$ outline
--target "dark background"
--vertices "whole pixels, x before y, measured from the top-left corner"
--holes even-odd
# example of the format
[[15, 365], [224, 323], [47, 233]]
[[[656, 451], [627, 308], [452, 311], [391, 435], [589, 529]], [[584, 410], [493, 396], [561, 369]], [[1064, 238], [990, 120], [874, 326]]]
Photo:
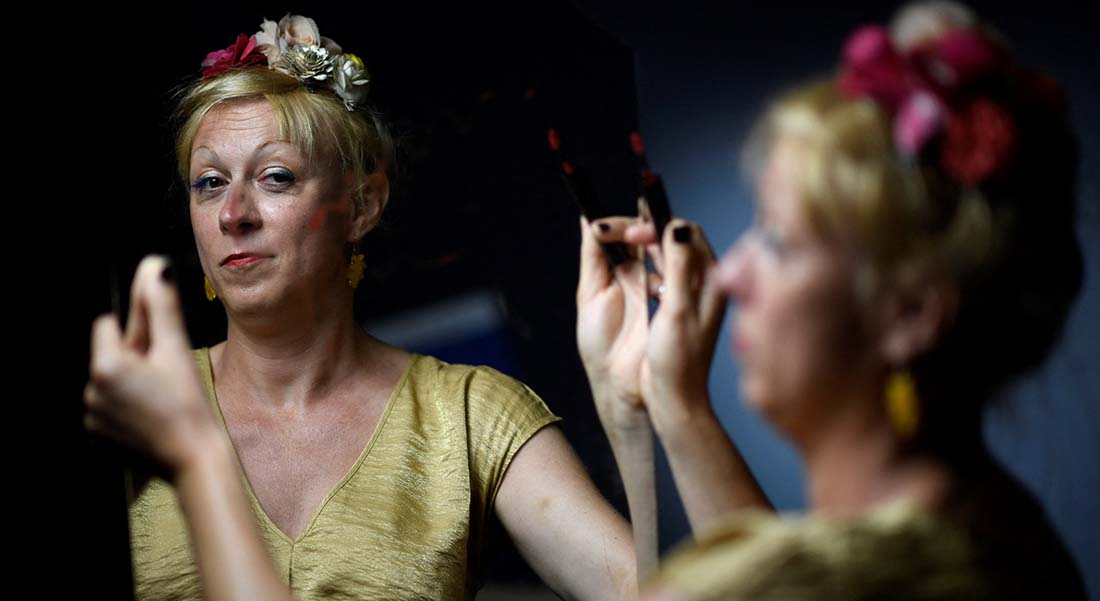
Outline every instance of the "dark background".
[[[317, 20], [321, 32], [365, 59], [374, 81], [371, 98], [401, 136], [401, 175], [381, 232], [369, 242], [370, 277], [357, 298], [357, 312], [366, 323], [472, 291], [493, 290], [509, 337], [510, 371], [538, 391], [565, 420], [564, 429], [603, 491], [622, 508], [621, 489], [586, 391], [573, 340], [577, 218], [544, 141], [547, 127], [558, 128], [573, 159], [596, 170], [601, 199], [630, 208], [636, 169], [625, 142], [628, 131], [641, 127], [653, 165], [663, 172], [676, 212], [704, 224], [715, 247], [724, 249], [748, 223], [752, 203], [735, 167], [739, 144], [764, 103], [784, 87], [833, 68], [842, 39], [859, 23], [886, 21], [897, 5], [887, 2], [757, 4], [684, 2], [658, 7], [616, 0], [589, 0], [576, 5], [555, 2], [487, 3], [463, 7], [418, 3], [396, 5], [202, 4], [126, 10], [98, 7], [93, 11], [34, 17], [29, 42], [10, 54], [8, 143], [35, 175], [12, 215], [12, 230], [35, 241], [22, 254], [49, 302], [15, 284], [9, 294], [46, 313], [44, 319], [16, 320], [27, 346], [28, 369], [55, 391], [28, 406], [44, 411], [48, 430], [33, 448], [48, 464], [32, 470], [43, 480], [9, 496], [46, 511], [47, 530], [35, 528], [28, 563], [44, 566], [47, 586], [69, 585], [110, 598], [125, 598], [128, 585], [125, 507], [115, 452], [85, 442], [80, 433], [80, 392], [86, 376], [88, 330], [93, 316], [110, 308], [108, 283], [113, 269], [125, 289], [138, 259], [151, 251], [174, 256], [194, 343], [211, 344], [225, 334], [219, 305], [205, 303], [168, 131], [169, 91], [196, 74], [204, 53], [230, 45], [238, 32], [253, 33], [262, 19], [299, 11]], [[1098, 133], [1095, 22], [1082, 6], [1057, 0], [1019, 10], [1006, 3], [981, 2], [974, 6], [1006, 34], [1024, 63], [1041, 68], [1065, 83], [1082, 145], [1079, 234], [1086, 253], [1086, 284], [1060, 346], [1044, 370], [1026, 379], [989, 412], [987, 435], [998, 455], [1040, 497], [1079, 563], [1095, 599], [1100, 597], [1100, 416], [1096, 402], [1100, 380], [1091, 358], [1097, 351], [1100, 261], [1097, 182]], [[783, 510], [803, 507], [801, 467], [793, 453], [760, 419], [741, 409], [735, 374], [723, 335], [710, 384], [720, 415], [774, 501]], [[666, 469], [661, 477], [662, 543], [667, 548], [688, 532]], [[507, 550], [499, 555], [492, 576], [504, 580], [530, 577]]]

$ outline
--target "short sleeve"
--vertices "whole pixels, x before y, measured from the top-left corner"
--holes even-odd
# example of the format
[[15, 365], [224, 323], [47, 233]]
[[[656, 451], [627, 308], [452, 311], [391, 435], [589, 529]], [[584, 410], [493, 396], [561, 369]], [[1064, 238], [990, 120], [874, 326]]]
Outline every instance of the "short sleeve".
[[513, 457], [524, 444], [543, 427], [560, 420], [549, 409], [539, 396], [524, 384], [491, 368], [482, 366], [471, 369], [467, 379], [466, 403], [471, 485], [473, 489], [475, 509], [484, 519], [491, 513], [497, 492]]

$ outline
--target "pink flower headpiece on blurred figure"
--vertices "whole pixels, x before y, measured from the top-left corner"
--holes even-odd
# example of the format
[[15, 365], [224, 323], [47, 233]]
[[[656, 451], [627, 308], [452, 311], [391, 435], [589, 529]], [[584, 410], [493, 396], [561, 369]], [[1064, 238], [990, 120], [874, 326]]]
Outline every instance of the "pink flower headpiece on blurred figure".
[[266, 19], [262, 22], [260, 31], [250, 37], [239, 34], [236, 42], [227, 48], [209, 53], [203, 62], [202, 79], [208, 79], [232, 70], [266, 62], [269, 68], [294, 77], [311, 88], [330, 89], [343, 100], [347, 110], [352, 111], [365, 100], [369, 87], [369, 76], [361, 59], [353, 54], [343, 52], [341, 47], [330, 39], [320, 36], [315, 22], [308, 17], [287, 14], [277, 23]]
[[1006, 53], [981, 31], [971, 28], [955, 29], [903, 53], [896, 48], [885, 28], [866, 25], [852, 34], [844, 47], [842, 72], [839, 81], [840, 92], [849, 97], [871, 97], [894, 116], [894, 139], [899, 154], [908, 159], [916, 159], [939, 137], [939, 163], [944, 172], [963, 185], [980, 185], [1006, 166], [1014, 153], [1017, 140], [1017, 127], [1012, 113], [1006, 105], [993, 97], [981, 84], [1010, 73]]

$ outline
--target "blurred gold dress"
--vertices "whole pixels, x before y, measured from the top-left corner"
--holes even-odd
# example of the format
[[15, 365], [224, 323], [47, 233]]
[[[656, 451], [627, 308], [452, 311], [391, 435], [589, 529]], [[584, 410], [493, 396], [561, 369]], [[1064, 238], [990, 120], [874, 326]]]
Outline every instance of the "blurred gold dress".
[[[469, 599], [477, 592], [479, 568], [478, 557], [499, 485], [514, 454], [536, 431], [558, 420], [535, 393], [519, 382], [492, 369], [448, 364], [427, 356], [413, 355], [385, 408], [372, 437], [344, 478], [330, 491], [300, 535], [292, 541], [268, 519], [246, 479], [245, 485], [263, 535], [277, 568], [299, 599]], [[172, 486], [155, 478], [137, 493], [129, 513], [136, 597], [140, 600], [200, 600], [202, 594], [185, 524]], [[211, 403], [225, 429], [225, 424], [215, 394], [208, 348], [196, 349], [195, 358]]]
[[963, 527], [937, 514], [904, 502], [893, 502], [857, 518], [783, 517], [764, 511], [741, 511], [669, 557], [649, 586], [676, 594], [674, 598], [695, 601], [779, 600], [790, 601], [921, 601], [1035, 599], [1084, 600], [1081, 580], [1068, 554], [1039, 512], [1018, 514], [1035, 518], [1018, 523], [977, 518]]

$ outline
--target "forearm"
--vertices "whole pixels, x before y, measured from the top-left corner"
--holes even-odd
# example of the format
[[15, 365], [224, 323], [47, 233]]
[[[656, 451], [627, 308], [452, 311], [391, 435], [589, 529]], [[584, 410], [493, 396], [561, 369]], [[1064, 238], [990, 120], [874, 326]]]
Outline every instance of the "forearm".
[[[646, 411], [625, 409], [623, 403], [598, 403], [598, 407], [618, 407], [614, 415], [609, 415], [609, 411], [600, 411], [601, 422], [608, 436], [614, 457], [622, 478], [628, 503], [633, 535], [638, 581], [644, 580], [658, 565], [658, 537], [653, 429]], [[598, 395], [602, 393], [594, 391]]]
[[667, 455], [677, 488], [694, 533], [698, 535], [731, 512], [742, 509], [753, 508], [773, 509], [740, 453], [723, 428], [711, 409], [709, 399], [701, 399], [696, 402], [676, 404], [681, 407], [696, 407], [696, 410], [654, 416], [654, 426]]
[[241, 601], [258, 599], [289, 600], [294, 599], [287, 586], [278, 576], [255, 524], [255, 517], [242, 487], [231, 445], [218, 433], [207, 436], [208, 441], [176, 475], [175, 484], [182, 509], [188, 524], [199, 573], [207, 599], [213, 601]]

